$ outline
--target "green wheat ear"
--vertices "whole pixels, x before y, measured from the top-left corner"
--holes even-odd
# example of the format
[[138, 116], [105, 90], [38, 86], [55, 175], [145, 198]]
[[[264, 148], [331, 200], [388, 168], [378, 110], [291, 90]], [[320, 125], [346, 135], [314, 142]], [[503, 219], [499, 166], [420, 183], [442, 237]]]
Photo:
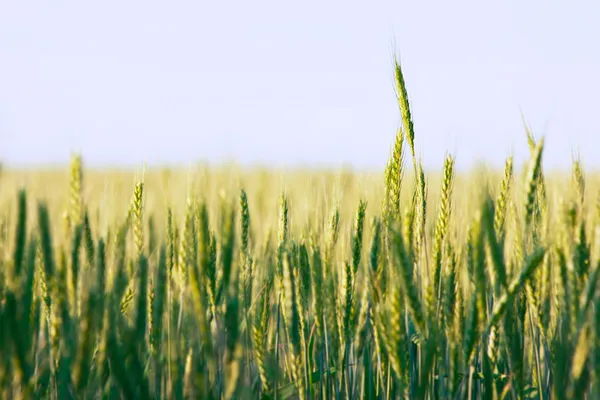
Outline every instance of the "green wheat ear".
[[131, 206], [130, 213], [132, 220], [133, 233], [134, 237], [134, 242], [136, 247], [137, 255], [141, 255], [144, 246], [143, 223], [143, 198], [144, 184], [142, 181], [138, 181], [135, 186]]
[[400, 215], [400, 201], [403, 170], [403, 154], [404, 132], [402, 129], [398, 129], [395, 140], [392, 155], [386, 167], [385, 174], [385, 191], [383, 209], [386, 219], [388, 217], [398, 220]]
[[352, 238], [352, 275], [355, 276], [358, 270], [361, 259], [362, 252], [363, 238], [364, 223], [367, 204], [365, 200], [360, 200], [356, 214], [354, 230]]
[[449, 223], [451, 208], [451, 196], [454, 177], [454, 160], [451, 155], [447, 155], [444, 166], [444, 170], [437, 222], [435, 228], [433, 248], [434, 287], [435, 289], [435, 295], [441, 299], [441, 272], [442, 246], [447, 234]]
[[247, 196], [246, 192], [243, 188], [240, 193], [240, 213], [241, 217], [240, 222], [241, 229], [240, 233], [241, 241], [240, 239], [241, 245], [240, 252], [245, 258], [248, 254], [249, 250], [250, 222], [251, 222]]
[[338, 241], [340, 228], [340, 211], [339, 206], [336, 206], [331, 214], [327, 240], [325, 251], [325, 268], [324, 272], [327, 274], [329, 272], [328, 267], [330, 262], [332, 261], [333, 253]]
[[526, 201], [525, 206], [524, 224], [526, 232], [529, 230], [534, 211], [536, 196], [536, 192], [538, 187], [539, 179], [541, 173], [542, 155], [544, 144], [544, 139], [542, 138], [534, 149], [527, 171], [525, 183], [526, 184], [525, 188], [526, 192], [525, 197]]
[[415, 212], [414, 211], [415, 217], [415, 257], [418, 262], [423, 248], [423, 244], [426, 234], [425, 230], [427, 218], [427, 184], [422, 163], [423, 162], [419, 162], [417, 169], [416, 191]]
[[396, 89], [398, 101], [401, 112], [403, 129], [409, 145], [415, 168], [417, 168], [414, 141], [415, 137], [413, 124], [407, 90], [402, 69], [398, 58], [394, 58]]
[[243, 305], [247, 310], [250, 306], [252, 293], [253, 278], [253, 261], [250, 249], [250, 214], [246, 192], [243, 188], [240, 193], [240, 260], [241, 266], [239, 287], [243, 301]]
[[279, 221], [278, 236], [276, 260], [276, 270], [280, 283], [280, 290], [285, 299], [286, 293], [283, 289], [284, 282], [283, 281], [283, 265], [285, 249], [288, 239], [289, 220], [288, 217], [288, 198], [283, 192], [280, 197], [279, 206]]
[[500, 192], [496, 200], [496, 208], [494, 218], [494, 227], [497, 237], [504, 238], [504, 228], [506, 216], [507, 205], [510, 194], [511, 185], [513, 173], [513, 157], [511, 156], [506, 159], [503, 178], [501, 184]]

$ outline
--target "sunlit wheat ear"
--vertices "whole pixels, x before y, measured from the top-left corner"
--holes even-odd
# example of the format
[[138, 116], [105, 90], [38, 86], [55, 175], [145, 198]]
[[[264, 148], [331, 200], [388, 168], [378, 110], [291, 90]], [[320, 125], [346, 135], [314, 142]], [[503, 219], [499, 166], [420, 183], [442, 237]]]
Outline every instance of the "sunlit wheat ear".
[[270, 392], [270, 382], [268, 376], [265, 355], [266, 357], [266, 335], [268, 328], [268, 314], [270, 303], [270, 292], [269, 287], [271, 286], [267, 284], [265, 290], [259, 299], [257, 306], [254, 311], [254, 321], [252, 325], [252, 332], [253, 348], [256, 361], [256, 365], [258, 369], [261, 382], [261, 388], [263, 392]]
[[521, 117], [527, 138], [528, 146], [531, 153], [533, 154], [534, 150], [535, 150], [536, 144], [535, 138], [533, 134], [533, 132], [531, 128], [527, 123], [525, 119], [525, 117], [523, 113], [521, 113]]
[[544, 139], [542, 138], [538, 143], [535, 148], [528, 166], [525, 182], [525, 205], [524, 222], [525, 230], [528, 231], [531, 226], [531, 221], [534, 211], [536, 196], [536, 192], [538, 185], [542, 161], [542, 155], [544, 144]]
[[395, 140], [392, 155], [386, 167], [385, 174], [385, 193], [383, 203], [383, 211], [386, 218], [391, 218], [398, 219], [400, 212], [400, 199], [403, 174], [403, 154], [404, 132], [402, 129], [398, 129]]
[[240, 216], [241, 214], [240, 223], [241, 228], [240, 233], [240, 251], [243, 256], [247, 256], [249, 249], [250, 226], [251, 222], [247, 196], [246, 191], [242, 189], [240, 193]]
[[434, 233], [433, 252], [433, 260], [434, 276], [433, 283], [435, 291], [434, 294], [437, 298], [441, 296], [441, 292], [442, 246], [448, 230], [451, 208], [451, 199], [454, 176], [454, 160], [451, 155], [447, 155], [444, 166], [444, 171], [440, 198], [438, 215]]
[[503, 239], [504, 235], [504, 230], [507, 208], [507, 203], [510, 195], [513, 173], [513, 157], [511, 156], [506, 159], [503, 178], [501, 184], [500, 191], [496, 200], [494, 220], [494, 228], [498, 237]]
[[[127, 218], [128, 222], [131, 226], [131, 230], [133, 234], [136, 253], [136, 258], [139, 258], [142, 254], [144, 245], [143, 226], [143, 191], [144, 185], [142, 181], [138, 181], [134, 187], [133, 195], [131, 200]], [[136, 274], [133, 260], [130, 260], [130, 266], [134, 267], [132, 270], [130, 267], [130, 278], [132, 278], [128, 285], [126, 294], [122, 301], [121, 308], [123, 313], [127, 310], [135, 295], [135, 289], [134, 278]], [[87, 212], [84, 217], [84, 220], [87, 221]], [[93, 241], [87, 241], [93, 244]]]
[[332, 260], [334, 250], [338, 241], [339, 236], [340, 224], [340, 211], [339, 206], [336, 206], [332, 212], [330, 217], [328, 229], [327, 240], [325, 251], [325, 269], [324, 271], [327, 275], [328, 271], [329, 264]]
[[264, 334], [262, 330], [259, 325], [254, 324], [252, 332], [254, 351], [256, 362], [257, 367], [259, 371], [259, 375], [261, 380], [262, 390], [265, 392], [269, 392], [270, 389], [268, 376], [267, 375], [265, 361], [265, 339]]
[[285, 194], [282, 193], [280, 197], [279, 206], [279, 225], [278, 232], [277, 255], [277, 272], [280, 277], [284, 276], [283, 275], [283, 257], [284, 249], [286, 245], [288, 236], [289, 223], [288, 214], [288, 200]]
[[[395, 70], [396, 89], [398, 101], [401, 112], [403, 130], [410, 148], [413, 161], [416, 161], [414, 142], [415, 139], [413, 123], [411, 113], [408, 96], [406, 85], [404, 78], [402, 69], [399, 60], [394, 58]], [[415, 169], [416, 167], [416, 162], [415, 163]]]
[[425, 236], [425, 231], [427, 212], [427, 185], [422, 162], [419, 162], [417, 169], [416, 192], [417, 192], [415, 206], [416, 207], [415, 214], [415, 257], [418, 263], [420, 261], [421, 253]]
[[250, 306], [254, 276], [253, 265], [254, 262], [250, 250], [250, 226], [251, 222], [247, 196], [245, 190], [242, 189], [240, 193], [240, 261], [241, 265], [240, 278], [240, 289], [244, 305], [246, 309]]
[[352, 273], [353, 277], [356, 275], [361, 259], [363, 240], [363, 233], [365, 216], [367, 204], [364, 200], [360, 200], [356, 214], [354, 228], [352, 236]]
[[381, 244], [382, 227], [381, 220], [375, 216], [372, 220], [372, 239], [369, 257], [369, 266], [367, 278], [368, 278], [370, 283], [374, 284], [377, 278], [380, 271]]
[[343, 313], [342, 326], [343, 335], [345, 343], [348, 343], [351, 329], [351, 322], [353, 310], [354, 292], [354, 283], [351, 266], [347, 261], [344, 265], [343, 292], [344, 299], [343, 300]]
[[143, 225], [143, 200], [144, 184], [141, 180], [135, 184], [131, 207], [132, 225], [133, 229], [134, 241], [136, 248], [137, 256], [141, 255], [143, 248], [144, 244]]

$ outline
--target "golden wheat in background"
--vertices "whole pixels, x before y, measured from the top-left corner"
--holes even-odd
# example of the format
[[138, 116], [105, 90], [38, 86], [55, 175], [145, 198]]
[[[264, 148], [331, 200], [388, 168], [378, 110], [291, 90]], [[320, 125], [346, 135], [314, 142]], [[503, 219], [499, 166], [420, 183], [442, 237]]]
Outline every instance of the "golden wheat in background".
[[148, 170], [136, 180], [130, 172], [85, 170], [81, 157], [73, 157], [69, 171], [2, 171], [0, 194], [0, 390], [2, 398], [95, 399], [193, 398], [198, 399], [564, 399], [600, 398], [600, 298], [597, 288], [600, 260], [600, 207], [597, 178], [585, 176], [583, 164], [574, 160], [572, 176], [547, 175], [542, 167], [544, 141], [526, 130], [531, 159], [521, 168], [508, 156], [504, 171], [456, 174], [453, 156], [445, 157], [442, 174], [426, 174], [415, 152], [415, 136], [406, 87], [399, 63], [395, 64], [397, 92], [402, 119], [384, 174], [199, 168], [191, 173], [177, 170]]

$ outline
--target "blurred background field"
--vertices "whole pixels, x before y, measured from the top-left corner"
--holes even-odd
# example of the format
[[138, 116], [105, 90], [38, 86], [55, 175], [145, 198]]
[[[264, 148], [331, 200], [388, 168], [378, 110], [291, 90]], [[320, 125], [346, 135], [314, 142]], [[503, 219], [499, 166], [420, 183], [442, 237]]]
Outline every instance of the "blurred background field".
[[[331, 211], [339, 205], [342, 235], [349, 235], [358, 201], [362, 199], [367, 202], [367, 220], [381, 214], [384, 189], [384, 171], [343, 169], [307, 169], [245, 168], [235, 165], [182, 167], [178, 168], [88, 169], [82, 159], [84, 182], [82, 196], [95, 227], [106, 233], [109, 227], [122, 220], [130, 207], [133, 187], [137, 181], [143, 180], [145, 193], [144, 205], [146, 218], [151, 216], [159, 233], [165, 228], [166, 210], [170, 207], [177, 221], [183, 223], [188, 199], [201, 199], [207, 202], [213, 220], [218, 215], [221, 199], [236, 202], [242, 188], [246, 191], [251, 214], [257, 223], [252, 228], [254, 236], [263, 240], [267, 234], [276, 235], [280, 195], [285, 192], [290, 204], [290, 228], [295, 235], [326, 228]], [[53, 218], [57, 220], [69, 209], [71, 176], [68, 165], [43, 169], [4, 169], [0, 176], [1, 187], [0, 200], [3, 219], [14, 219], [16, 195], [21, 188], [26, 188], [33, 207], [38, 199], [46, 201]], [[503, 170], [480, 165], [468, 171], [457, 172], [454, 178], [453, 191], [452, 229], [462, 237], [468, 220], [479, 205], [480, 196], [486, 188], [494, 197], [499, 193]], [[549, 212], [577, 196], [571, 186], [572, 171], [563, 169], [546, 172]], [[434, 216], [438, 208], [442, 174], [434, 170], [426, 173], [427, 187], [427, 215]], [[600, 175], [592, 170], [586, 172], [586, 204], [595, 205], [600, 189]], [[401, 199], [402, 207], [410, 207], [414, 186], [414, 178], [409, 163], [405, 163], [405, 174]], [[525, 165], [516, 165], [514, 189], [519, 196], [523, 190]], [[433, 229], [435, 220], [431, 218], [427, 221], [429, 230]], [[593, 214], [596, 208], [588, 207], [586, 211]]]

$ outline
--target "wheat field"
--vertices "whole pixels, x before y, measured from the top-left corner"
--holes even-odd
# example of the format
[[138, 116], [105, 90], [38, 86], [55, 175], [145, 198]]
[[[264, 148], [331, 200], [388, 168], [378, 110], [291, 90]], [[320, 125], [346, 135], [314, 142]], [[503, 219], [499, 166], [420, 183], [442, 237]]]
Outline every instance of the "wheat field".
[[600, 264], [600, 180], [575, 159], [569, 174], [545, 174], [543, 167], [544, 141], [525, 126], [523, 137], [531, 153], [527, 163], [517, 166], [508, 154], [504, 171], [481, 169], [457, 174], [453, 157], [447, 154], [441, 173], [426, 173], [415, 151], [415, 135], [406, 86], [399, 63], [394, 64], [401, 122], [384, 172], [246, 169], [235, 167], [130, 171], [86, 169], [82, 157], [74, 155], [68, 170], [3, 170], [0, 176], [0, 388], [2, 399], [549, 399], [600, 399], [600, 296], [597, 287]]

